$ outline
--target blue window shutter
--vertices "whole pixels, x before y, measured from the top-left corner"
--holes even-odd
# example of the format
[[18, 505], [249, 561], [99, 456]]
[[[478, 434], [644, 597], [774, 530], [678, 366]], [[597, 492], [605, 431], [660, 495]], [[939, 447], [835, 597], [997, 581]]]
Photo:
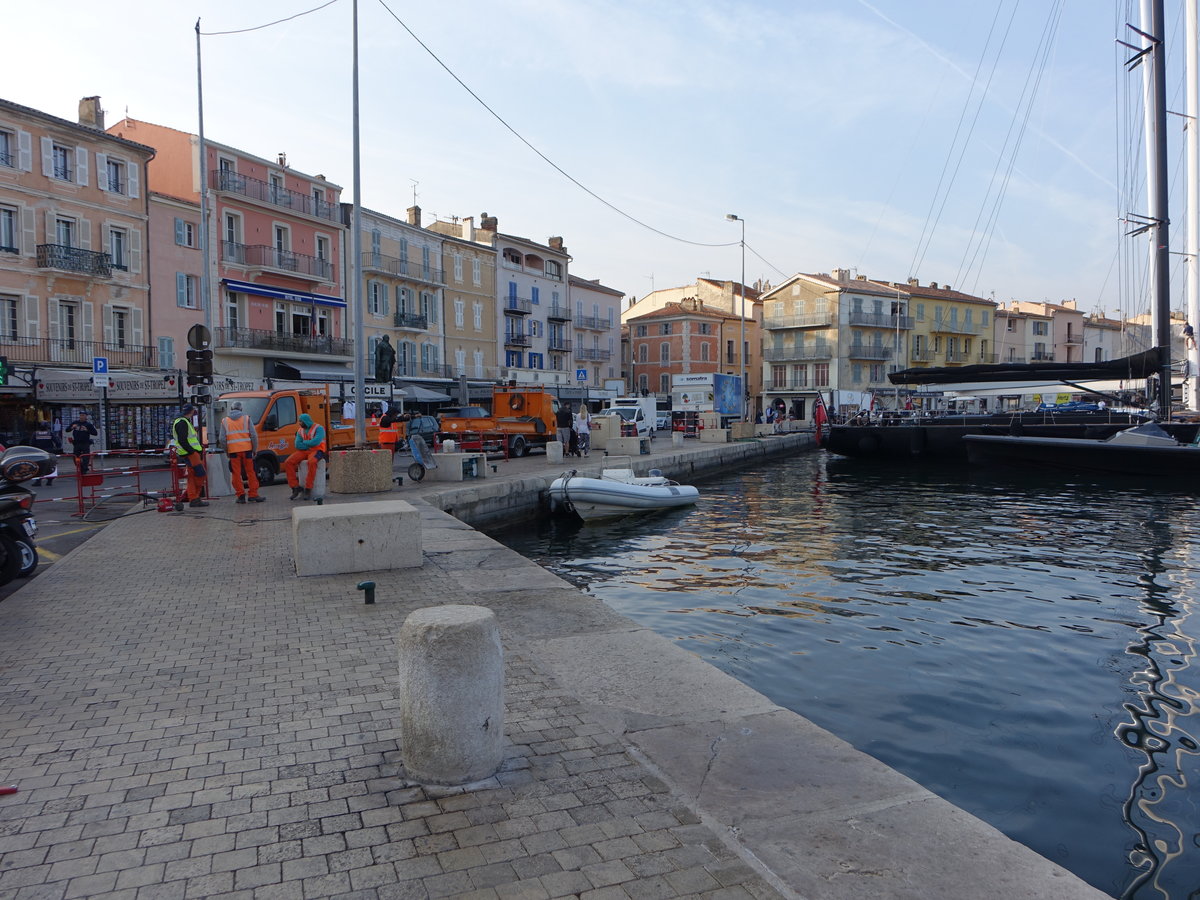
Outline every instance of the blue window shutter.
[[515, 301], [517, 297], [517, 283], [514, 281], [510, 281], [508, 295], [509, 293], [509, 299]]
[[539, 288], [535, 286], [531, 288], [531, 298], [532, 304], [540, 304], [539, 293]]
[[176, 279], [177, 283], [177, 306], [187, 308], [187, 275], [184, 273], [177, 273]]
[[178, 245], [184, 245], [186, 240], [186, 236], [184, 228], [184, 221], [180, 218], [176, 217], [174, 221], [175, 223], [175, 243]]

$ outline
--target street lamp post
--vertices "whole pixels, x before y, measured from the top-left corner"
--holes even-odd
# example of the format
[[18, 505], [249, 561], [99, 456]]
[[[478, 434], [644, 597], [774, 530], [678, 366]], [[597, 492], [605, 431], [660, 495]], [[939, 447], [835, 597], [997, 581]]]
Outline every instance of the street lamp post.
[[739, 283], [740, 289], [740, 353], [742, 394], [741, 403], [741, 421], [748, 421], [748, 412], [747, 408], [748, 390], [746, 358], [745, 321], [745, 220], [735, 214], [727, 214], [726, 219], [730, 221], [737, 221], [741, 223], [741, 279]]

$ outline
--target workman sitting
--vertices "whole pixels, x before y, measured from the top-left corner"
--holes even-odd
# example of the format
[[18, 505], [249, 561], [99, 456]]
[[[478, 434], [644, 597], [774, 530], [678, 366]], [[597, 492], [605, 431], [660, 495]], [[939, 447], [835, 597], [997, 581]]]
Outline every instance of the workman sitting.
[[[311, 499], [319, 460], [328, 458], [325, 427], [315, 423], [309, 414], [305, 413], [300, 416], [295, 438], [295, 450], [288, 458], [284, 465], [287, 481], [292, 490], [290, 500], [297, 500], [303, 492], [303, 500]], [[303, 491], [299, 485], [298, 466], [306, 460], [308, 461], [306, 480]]]

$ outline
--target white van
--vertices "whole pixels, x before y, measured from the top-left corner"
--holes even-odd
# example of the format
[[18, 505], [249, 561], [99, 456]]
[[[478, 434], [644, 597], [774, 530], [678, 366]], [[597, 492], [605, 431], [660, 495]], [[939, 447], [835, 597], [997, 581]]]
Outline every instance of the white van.
[[648, 419], [642, 407], [635, 405], [614, 405], [598, 413], [593, 417], [610, 416], [616, 416], [622, 418], [624, 426], [631, 423], [635, 426], [637, 437], [651, 437], [654, 430], [654, 424], [652, 420]]

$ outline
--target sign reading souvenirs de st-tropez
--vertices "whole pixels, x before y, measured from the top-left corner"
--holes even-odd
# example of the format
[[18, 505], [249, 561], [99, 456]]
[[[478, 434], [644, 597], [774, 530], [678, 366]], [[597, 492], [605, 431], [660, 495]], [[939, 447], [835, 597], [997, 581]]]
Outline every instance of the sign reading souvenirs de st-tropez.
[[[179, 375], [175, 373], [124, 373], [110, 372], [107, 396], [110, 403], [133, 403], [177, 400], [179, 396]], [[67, 370], [38, 369], [35, 385], [35, 395], [38, 400], [46, 402], [97, 402], [99, 393], [93, 383], [91, 373]], [[261, 390], [265, 386], [261, 379], [216, 376], [212, 388], [213, 395], [231, 391]]]

